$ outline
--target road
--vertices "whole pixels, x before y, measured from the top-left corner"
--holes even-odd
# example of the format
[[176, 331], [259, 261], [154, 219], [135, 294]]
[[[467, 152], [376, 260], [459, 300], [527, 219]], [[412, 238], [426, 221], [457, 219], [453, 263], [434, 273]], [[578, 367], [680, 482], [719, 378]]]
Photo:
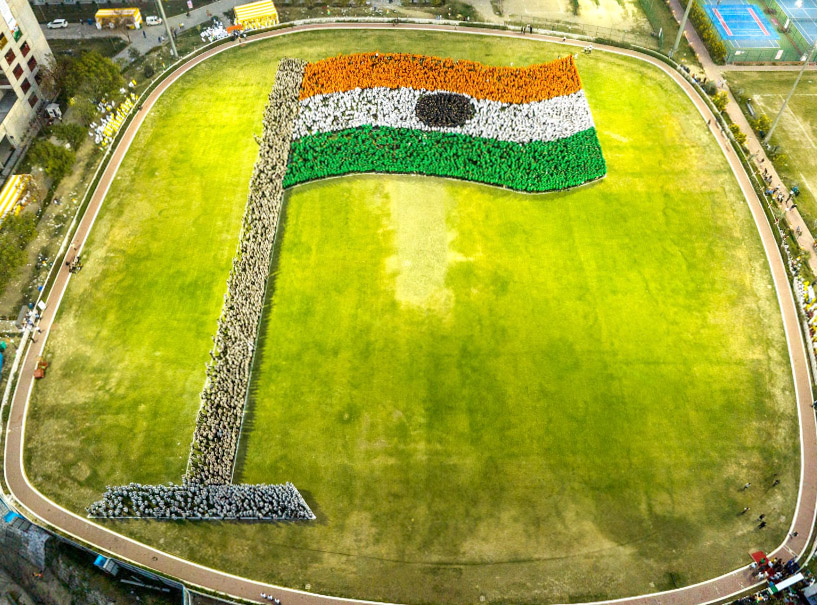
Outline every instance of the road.
[[[81, 39], [92, 38], [117, 37], [127, 41], [129, 45], [116, 55], [114, 59], [129, 59], [129, 50], [133, 48], [143, 55], [160, 44], [158, 39], [159, 35], [166, 38], [167, 34], [164, 24], [157, 26], [143, 26], [142, 30], [105, 29], [99, 30], [93, 25], [70, 23], [67, 28], [57, 29], [43, 29], [47, 39]], [[219, 18], [228, 26], [227, 19], [224, 13], [229, 12], [234, 6], [248, 2], [250, 0], [217, 0], [217, 1], [195, 9], [191, 10], [188, 15], [184, 14], [168, 17], [168, 24], [176, 31], [182, 24], [186, 30], [200, 24], [209, 24], [214, 16]], [[149, 14], [157, 14], [153, 11], [143, 13], [143, 18]]]
[[[23, 448], [27, 408], [34, 383], [33, 374], [37, 358], [42, 354], [50, 329], [71, 276], [66, 267], [61, 265], [40, 324], [44, 334], [28, 349], [11, 406], [5, 443], [4, 471], [7, 484], [18, 506], [29, 516], [99, 550], [205, 589], [259, 602], [261, 591], [279, 598], [289, 605], [316, 605], [347, 604], [353, 601], [267, 585], [188, 562], [118, 534], [105, 526], [73, 513], [48, 500], [29, 483], [23, 464]], [[718, 127], [707, 105], [681, 75], [659, 60], [636, 52], [613, 47], [593, 45], [596, 50], [634, 57], [651, 64], [666, 74], [685, 91], [700, 112], [702, 122], [710, 121], [710, 129], [733, 171], [756, 223], [767, 257], [779, 300], [792, 366], [800, 424], [801, 470], [798, 499], [789, 536], [771, 555], [786, 559], [803, 554], [810, 539], [817, 509], [817, 434], [808, 364], [801, 337], [795, 302], [771, 228], [749, 180], [725, 135]], [[74, 242], [81, 250], [119, 167], [144, 118], [161, 94], [189, 69], [221, 52], [228, 52], [238, 44], [231, 43], [210, 50], [180, 67], [152, 93], [126, 131], [102, 177], [76, 232]], [[756, 585], [747, 566], [702, 583], [670, 591], [617, 600], [618, 605], [689, 605], [719, 600]], [[314, 24], [260, 34], [250, 39], [248, 43], [294, 32], [316, 30], [395, 29], [391, 24]], [[521, 36], [512, 32], [443, 26], [400, 24], [399, 29], [446, 31], [459, 35]], [[561, 38], [528, 34], [525, 39], [561, 43]], [[584, 47], [586, 42], [569, 40], [563, 43], [570, 47]]]

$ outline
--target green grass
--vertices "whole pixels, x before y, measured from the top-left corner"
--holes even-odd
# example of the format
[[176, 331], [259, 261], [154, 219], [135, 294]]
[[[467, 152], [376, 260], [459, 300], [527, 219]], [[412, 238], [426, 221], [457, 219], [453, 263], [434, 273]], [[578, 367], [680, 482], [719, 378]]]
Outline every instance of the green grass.
[[[779, 146], [786, 157], [785, 161], [775, 163], [781, 177], [788, 186], [798, 185], [801, 193], [797, 200], [798, 208], [807, 220], [812, 232], [817, 228], [817, 74], [806, 72], [779, 123], [770, 143]], [[773, 120], [779, 111], [796, 78], [796, 73], [790, 72], [771, 73], [767, 72], [731, 72], [728, 77], [730, 87], [752, 98], [755, 109], [765, 113]]]
[[[745, 563], [747, 550], [777, 546], [792, 519], [798, 473], [797, 427], [788, 357], [772, 284], [755, 226], [722, 155], [686, 96], [660, 72], [633, 60], [597, 53], [579, 57], [579, 66], [609, 168], [605, 180], [567, 193], [530, 196], [489, 187], [430, 178], [357, 176], [300, 186], [289, 195], [238, 467], [242, 482], [294, 481], [319, 517], [309, 524], [107, 522], [108, 526], [176, 554], [228, 571], [308, 590], [401, 602], [563, 602], [655, 591], [712, 577]], [[358, 50], [411, 51], [519, 65], [552, 59], [566, 51], [560, 46], [464, 35], [386, 32], [297, 34], [227, 52], [194, 69], [164, 94], [135, 139], [93, 230], [84, 271], [73, 279], [48, 345], [49, 377], [35, 388], [27, 431], [26, 468], [32, 483], [56, 501], [79, 512], [111, 483], [178, 481], [184, 470], [205, 367], [244, 204], [263, 109], [279, 56], [314, 58]], [[763, 532], [737, 513], [746, 505], [771, 520]]]
[[54, 55], [67, 55], [78, 56], [83, 52], [94, 50], [107, 57], [113, 57], [126, 47], [127, 43], [123, 38], [113, 37], [107, 37], [103, 38], [85, 38], [80, 40], [74, 39], [49, 39], [48, 43], [51, 50]]

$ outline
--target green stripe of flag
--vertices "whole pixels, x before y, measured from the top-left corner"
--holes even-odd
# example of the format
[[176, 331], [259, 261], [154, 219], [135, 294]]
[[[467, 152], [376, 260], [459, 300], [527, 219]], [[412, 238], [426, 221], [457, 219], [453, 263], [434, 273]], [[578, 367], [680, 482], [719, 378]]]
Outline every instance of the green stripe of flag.
[[292, 143], [289, 164], [282, 186], [288, 187], [312, 180], [351, 173], [371, 172], [392, 173], [413, 173], [450, 177], [501, 186], [527, 192], [542, 192], [568, 188], [605, 176], [606, 167], [595, 130], [591, 128], [566, 138], [548, 142], [538, 141], [524, 144], [480, 138], [454, 133], [431, 132], [404, 128], [362, 126], [357, 128], [302, 137]]

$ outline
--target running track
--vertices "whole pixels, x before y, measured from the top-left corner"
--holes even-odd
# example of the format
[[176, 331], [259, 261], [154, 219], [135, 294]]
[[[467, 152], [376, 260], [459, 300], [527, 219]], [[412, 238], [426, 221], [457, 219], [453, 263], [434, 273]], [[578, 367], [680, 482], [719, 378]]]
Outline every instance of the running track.
[[[23, 467], [23, 448], [26, 412], [32, 387], [36, 360], [43, 352], [51, 326], [71, 276], [62, 262], [40, 323], [43, 334], [29, 349], [22, 363], [19, 380], [12, 400], [5, 445], [4, 469], [6, 482], [18, 506], [42, 524], [116, 557], [182, 580], [190, 585], [254, 601], [261, 601], [260, 593], [265, 592], [282, 599], [288, 605], [323, 605], [349, 603], [354, 601], [270, 586], [197, 565], [122, 536], [65, 509], [40, 494], [29, 482]], [[786, 559], [794, 555], [803, 555], [810, 538], [817, 510], [817, 427], [813, 410], [809, 371], [792, 292], [769, 224], [747, 176], [706, 104], [682, 77], [661, 61], [634, 51], [595, 45], [597, 50], [638, 58], [653, 65], [673, 79], [687, 94], [700, 111], [703, 120], [711, 120], [711, 131], [729, 162], [743, 192], [760, 234], [769, 263], [780, 304], [793, 372], [800, 421], [801, 463], [800, 487], [791, 532], [798, 532], [797, 538], [790, 537], [771, 554]], [[73, 242], [81, 250], [122, 160], [148, 111], [163, 92], [187, 71], [212, 56], [236, 46], [233, 42], [217, 47], [198, 56], [178, 68], [151, 93], [119, 143], [79, 224]], [[620, 599], [616, 603], [655, 605], [688, 605], [723, 600], [754, 585], [747, 566], [714, 579], [673, 591]], [[406, 29], [456, 32], [460, 35], [482, 35], [520, 37], [519, 33], [490, 30], [462, 29], [455, 26], [367, 24], [312, 24], [259, 34], [248, 42], [309, 30], [384, 29]], [[561, 42], [559, 38], [527, 34], [528, 39]], [[566, 41], [567, 46], [584, 47], [583, 41]]]

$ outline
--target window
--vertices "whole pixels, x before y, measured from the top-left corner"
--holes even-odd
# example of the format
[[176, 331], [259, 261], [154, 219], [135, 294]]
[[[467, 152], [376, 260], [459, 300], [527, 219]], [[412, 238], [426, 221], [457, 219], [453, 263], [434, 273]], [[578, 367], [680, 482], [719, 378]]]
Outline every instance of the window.
[[37, 66], [36, 58], [33, 55], [29, 60], [27, 64], [29, 71], [33, 71]]
[[38, 71], [35, 75], [35, 82], [39, 85], [41, 84], [43, 77], [42, 72], [40, 72]]
[[0, 33], [0, 50], [6, 46], [8, 42], [4, 34]]
[[24, 94], [28, 92], [28, 91], [31, 87], [31, 82], [27, 79], [25, 79], [22, 84], [21, 87]]
[[30, 47], [28, 43], [24, 42], [20, 49], [24, 57], [28, 55], [30, 51]]
[[20, 78], [23, 74], [23, 70], [22, 66], [18, 64], [14, 69], [13, 72], [14, 77], [19, 80]]
[[8, 64], [11, 65], [17, 57], [11, 48], [5, 55], [5, 59]]
[[36, 94], [32, 94], [31, 98], [29, 100], [29, 105], [33, 108], [36, 106], [39, 100]]

